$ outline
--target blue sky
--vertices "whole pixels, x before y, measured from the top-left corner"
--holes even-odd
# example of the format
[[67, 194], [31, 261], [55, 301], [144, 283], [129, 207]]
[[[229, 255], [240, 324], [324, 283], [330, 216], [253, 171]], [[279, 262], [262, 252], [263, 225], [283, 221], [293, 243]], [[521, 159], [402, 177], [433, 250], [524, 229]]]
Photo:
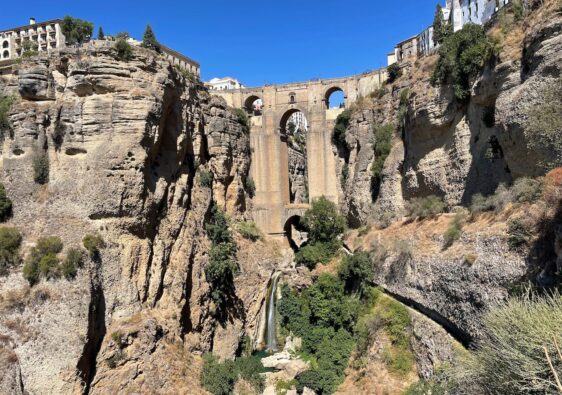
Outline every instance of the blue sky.
[[96, 28], [101, 25], [106, 34], [127, 31], [134, 37], [141, 38], [146, 24], [150, 22], [158, 39], [163, 43], [199, 61], [202, 69], [202, 79], [207, 80], [216, 76], [233, 76], [250, 86], [350, 75], [385, 66], [387, 54], [397, 42], [417, 33], [432, 23], [436, 0], [404, 0], [400, 1], [360, 0], [206, 0], [110, 1], [106, 0], [44, 1], [4, 1], [0, 18], [0, 30], [25, 24], [32, 15], [39, 21], [70, 15], [95, 22]]

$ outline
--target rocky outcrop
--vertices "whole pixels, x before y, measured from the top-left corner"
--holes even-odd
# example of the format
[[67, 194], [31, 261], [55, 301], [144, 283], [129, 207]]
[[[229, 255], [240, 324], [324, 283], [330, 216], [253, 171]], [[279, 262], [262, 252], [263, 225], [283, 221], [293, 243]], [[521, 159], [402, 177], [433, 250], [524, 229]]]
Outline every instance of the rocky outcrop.
[[[417, 196], [439, 195], [451, 206], [469, 203], [475, 193], [490, 194], [502, 183], [508, 183], [518, 177], [544, 175], [546, 169], [558, 166], [562, 163], [562, 144], [559, 138], [560, 133], [537, 133], [528, 122], [530, 112], [549, 97], [559, 95], [562, 34], [560, 16], [538, 20], [527, 27], [523, 48], [517, 49], [525, 54], [522, 59], [501, 55], [497, 65], [489, 65], [473, 85], [469, 103], [458, 103], [448, 88], [431, 86], [430, 79], [437, 56], [419, 59], [415, 64], [404, 64], [404, 77], [386, 88], [386, 93], [379, 98], [365, 99], [356, 105], [346, 132], [346, 140], [350, 152], [346, 167], [340, 159], [339, 173], [347, 171], [349, 175], [342, 189], [342, 207], [354, 227], [400, 211], [403, 201]], [[398, 130], [393, 149], [386, 161], [379, 185], [369, 170], [374, 159], [372, 126], [387, 123], [398, 124], [401, 97], [409, 97], [403, 130]]]
[[[216, 317], [204, 271], [210, 245], [203, 228], [213, 204], [223, 208], [234, 221], [245, 217], [249, 201], [243, 186], [250, 165], [249, 140], [238, 120], [221, 99], [210, 96], [202, 86], [187, 80], [163, 58], [150, 51], [136, 49], [130, 62], [119, 61], [111, 47], [95, 50], [65, 49], [48, 57], [25, 60], [16, 70], [16, 75], [2, 77], [2, 90], [18, 97], [9, 114], [14, 136], [4, 140], [2, 150], [2, 181], [15, 205], [10, 225], [18, 227], [24, 235], [24, 252], [41, 236], [57, 235], [63, 240], [65, 247], [78, 246], [86, 233], [99, 233], [107, 243], [98, 258], [89, 261], [74, 280], [43, 281], [30, 290], [21, 276], [21, 266], [0, 279], [1, 297], [17, 292], [26, 295], [21, 304], [1, 307], [0, 334], [14, 338], [13, 349], [21, 367], [21, 380], [26, 391], [33, 393], [117, 393], [123, 391], [174, 393], [172, 382], [193, 381], [199, 371], [184, 368], [191, 353], [218, 350], [225, 359], [233, 356], [245, 334], [256, 338], [266, 285], [279, 257], [261, 244], [261, 254], [248, 254], [254, 247], [238, 239], [241, 275], [235, 280], [238, 298], [226, 321]], [[34, 164], [39, 154], [48, 157], [48, 178], [43, 185], [34, 181]], [[202, 185], [201, 174], [212, 173], [212, 186]]]

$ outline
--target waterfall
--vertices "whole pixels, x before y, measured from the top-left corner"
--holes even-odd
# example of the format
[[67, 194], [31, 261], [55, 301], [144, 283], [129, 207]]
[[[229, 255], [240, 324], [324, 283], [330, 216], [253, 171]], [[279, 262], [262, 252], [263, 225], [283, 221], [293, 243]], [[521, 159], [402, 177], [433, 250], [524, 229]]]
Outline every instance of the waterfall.
[[267, 345], [267, 350], [273, 352], [277, 351], [276, 316], [276, 309], [277, 287], [280, 273], [275, 273], [272, 278], [272, 281], [267, 308], [266, 327], [267, 339], [266, 337]]

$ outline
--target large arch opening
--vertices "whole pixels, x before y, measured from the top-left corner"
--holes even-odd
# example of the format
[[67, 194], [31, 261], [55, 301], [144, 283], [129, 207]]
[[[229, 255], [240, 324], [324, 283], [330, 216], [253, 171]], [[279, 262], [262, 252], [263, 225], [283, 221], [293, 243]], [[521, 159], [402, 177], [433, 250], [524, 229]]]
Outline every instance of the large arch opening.
[[280, 128], [282, 140], [287, 143], [289, 184], [289, 204], [303, 204], [308, 203], [309, 199], [308, 182], [307, 145], [308, 121], [304, 113], [297, 109], [291, 109], [285, 113], [281, 120]]
[[301, 217], [297, 215], [294, 215], [287, 220], [284, 226], [285, 235], [290, 246], [295, 253], [306, 243], [308, 236], [305, 228], [301, 223]]
[[252, 115], [257, 116], [262, 115], [263, 102], [261, 98], [257, 96], [253, 95], [246, 99], [244, 103], [244, 107], [246, 111], [249, 115]]
[[345, 108], [345, 98], [346, 100], [345, 92], [341, 88], [337, 87], [332, 87], [326, 92], [325, 99], [326, 107], [327, 109], [340, 108]]

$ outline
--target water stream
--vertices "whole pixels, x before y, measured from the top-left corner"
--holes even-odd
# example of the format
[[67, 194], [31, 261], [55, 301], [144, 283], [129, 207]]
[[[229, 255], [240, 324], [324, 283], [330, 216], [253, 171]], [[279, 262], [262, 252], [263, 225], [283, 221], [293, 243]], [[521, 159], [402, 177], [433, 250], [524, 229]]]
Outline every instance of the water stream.
[[270, 351], [275, 352], [279, 349], [277, 348], [276, 317], [277, 288], [277, 287], [280, 276], [280, 273], [275, 273], [272, 278], [272, 282], [270, 291], [269, 296], [269, 300], [267, 306], [267, 313], [266, 332], [267, 336], [266, 341], [267, 350]]

